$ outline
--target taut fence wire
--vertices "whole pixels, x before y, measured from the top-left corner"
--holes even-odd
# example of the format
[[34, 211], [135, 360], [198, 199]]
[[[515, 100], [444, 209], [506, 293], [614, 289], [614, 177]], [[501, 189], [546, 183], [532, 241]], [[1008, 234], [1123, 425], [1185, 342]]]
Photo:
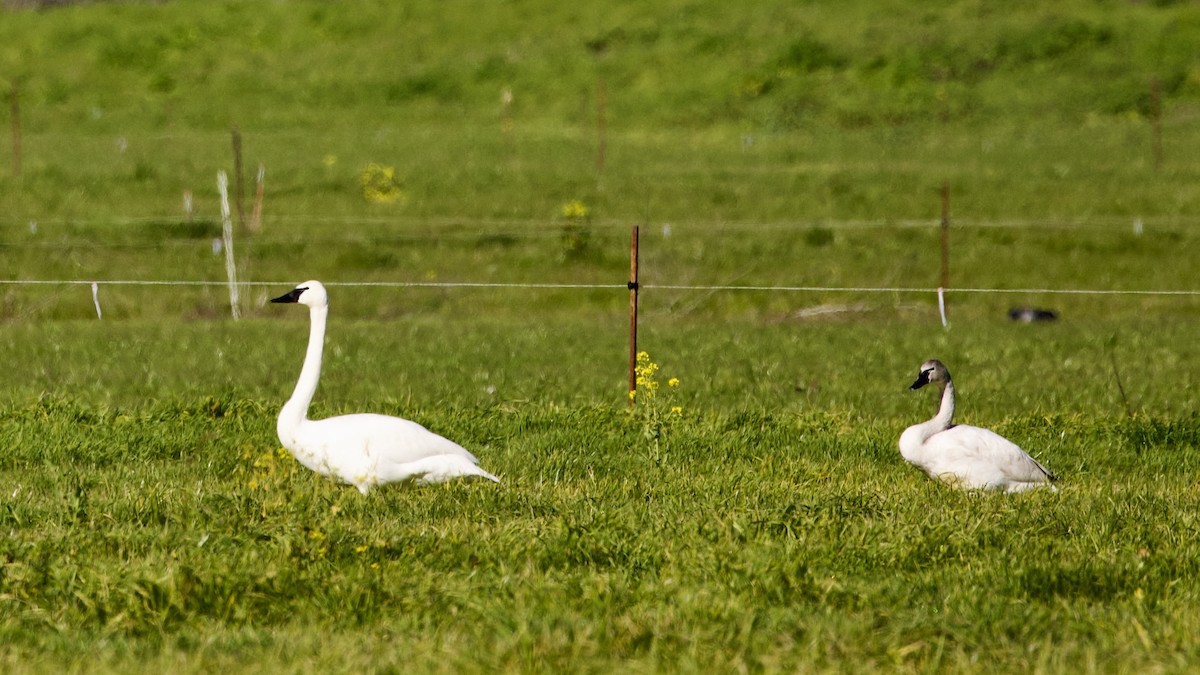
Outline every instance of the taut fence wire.
[[[930, 287], [815, 286], [666, 284], [639, 283], [640, 290], [661, 290], [723, 292], [728, 291], [818, 293], [906, 293], [936, 295], [939, 289]], [[383, 281], [334, 281], [322, 283], [330, 287], [391, 288], [481, 288], [530, 289], [628, 290], [628, 283], [562, 283]], [[1137, 296], [1200, 296], [1200, 289], [1159, 290], [1143, 289], [1031, 288], [944, 288], [944, 294], [949, 295], [958, 293], [981, 294], [1033, 294]], [[116, 286], [201, 286], [228, 287], [228, 281], [204, 280], [144, 280], [64, 279], [30, 280], [0, 279], [0, 285], [76, 285], [90, 287], [94, 284]], [[296, 280], [279, 281], [238, 281], [238, 287], [274, 287], [295, 285]]]
[[[633, 244], [631, 280], [623, 284], [525, 283], [401, 281], [359, 281], [327, 282], [327, 287], [398, 288], [570, 290], [600, 290], [627, 291], [631, 294], [629, 389], [632, 403], [635, 386], [635, 361], [637, 349], [637, 292], [647, 290], [725, 292], [922, 294], [936, 295], [943, 321], [945, 326], [945, 295], [952, 293], [987, 294], [1043, 294], [1109, 296], [1183, 296], [1200, 297], [1200, 289], [1165, 290], [1066, 289], [1036, 288], [1023, 289], [896, 287], [838, 286], [782, 286], [674, 284], [643, 284], [637, 281], [637, 245]], [[82, 286], [89, 289], [98, 320], [103, 318], [99, 290], [100, 286], [216, 287], [246, 288], [251, 287], [284, 287], [292, 285], [295, 281], [261, 281], [155, 280], [30, 280], [0, 279], [0, 286]], [[234, 289], [231, 293], [231, 305], [234, 309], [234, 319], [239, 318], [236, 310], [237, 294]]]
[[[678, 291], [792, 293], [922, 293], [937, 294], [937, 288], [917, 286], [767, 286], [703, 285], [699, 283], [637, 283], [643, 291]], [[323, 285], [350, 288], [496, 288], [559, 289], [580, 289], [584, 291], [628, 291], [629, 283], [537, 283], [470, 281], [327, 281]], [[1200, 289], [1125, 289], [1103, 288], [943, 288], [945, 294], [968, 293], [1078, 295], [1200, 295]], [[229, 281], [180, 280], [87, 279], [0, 279], [0, 286], [214, 286], [228, 287]], [[235, 284], [242, 288], [261, 286], [265, 287], [292, 286], [296, 283], [295, 279], [284, 281], [240, 281]]]

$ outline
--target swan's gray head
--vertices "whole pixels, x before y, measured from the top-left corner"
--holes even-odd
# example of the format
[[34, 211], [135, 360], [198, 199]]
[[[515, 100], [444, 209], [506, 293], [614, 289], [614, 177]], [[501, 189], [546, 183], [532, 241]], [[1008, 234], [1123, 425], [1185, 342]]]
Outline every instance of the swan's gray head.
[[950, 378], [947, 368], [941, 362], [934, 359], [925, 362], [921, 367], [917, 380], [910, 386], [910, 390], [916, 390], [921, 388], [930, 383], [946, 383]]
[[328, 297], [324, 287], [319, 281], [311, 280], [300, 284], [290, 292], [271, 300], [274, 303], [296, 303], [305, 305], [313, 308], [318, 307], [324, 307], [328, 305]]

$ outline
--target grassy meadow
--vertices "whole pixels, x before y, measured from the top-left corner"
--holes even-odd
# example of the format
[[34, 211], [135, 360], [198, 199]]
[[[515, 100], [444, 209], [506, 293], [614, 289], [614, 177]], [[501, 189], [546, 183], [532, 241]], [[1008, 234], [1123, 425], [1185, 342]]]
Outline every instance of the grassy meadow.
[[[20, 172], [9, 135], [0, 146], [0, 672], [1194, 672], [1200, 665], [1200, 363], [1197, 211], [1200, 200], [1200, 9], [1183, 2], [756, 2], [680, 0], [617, 7], [605, 2], [177, 2], [40, 7], [0, 2], [0, 82], [20, 120]], [[312, 417], [369, 410], [409, 417], [471, 449], [503, 483], [381, 488], [366, 496], [308, 473], [278, 447], [274, 416], [296, 382], [307, 336], [306, 312], [265, 302], [309, 277], [327, 282], [332, 304], [324, 372]], [[921, 362], [936, 355], [959, 384], [958, 421], [990, 427], [1019, 443], [1061, 477], [1058, 492], [1014, 496], [951, 492], [904, 463], [895, 444], [903, 429], [934, 414], [930, 392], [907, 392]], [[266, 170], [261, 228], [235, 228], [243, 319], [229, 317], [216, 173], [233, 170], [232, 128], [241, 136], [246, 212], [252, 208], [258, 164]], [[640, 225], [640, 345], [659, 366], [657, 395], [627, 407], [629, 227]], [[950, 186], [950, 327], [942, 328], [937, 303], [942, 183]], [[1015, 305], [1055, 309], [1060, 321], [1028, 325], [1007, 319]]]

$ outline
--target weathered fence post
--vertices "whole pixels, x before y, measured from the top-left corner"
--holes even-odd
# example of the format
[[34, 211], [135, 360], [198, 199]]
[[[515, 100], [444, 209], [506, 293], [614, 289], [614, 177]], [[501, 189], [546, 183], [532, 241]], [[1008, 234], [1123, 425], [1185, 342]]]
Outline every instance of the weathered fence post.
[[945, 292], [949, 285], [949, 203], [950, 195], [948, 181], [944, 181], [941, 190], [941, 225], [940, 229], [941, 239], [941, 260], [938, 293], [939, 310], [943, 326], [948, 326], [945, 299]]
[[12, 156], [12, 171], [13, 177], [20, 177], [22, 169], [21, 162], [22, 145], [21, 140], [20, 108], [19, 97], [19, 86], [18, 82], [14, 80], [11, 84], [11, 102]]
[[603, 172], [606, 159], [607, 133], [606, 107], [607, 103], [607, 92], [605, 79], [601, 78], [598, 82], [597, 87], [597, 101], [596, 105], [597, 119], [597, 145], [596, 166], [597, 172]]
[[240, 131], [236, 124], [231, 128], [231, 139], [234, 158], [235, 203], [238, 217], [238, 230], [244, 233], [247, 226], [244, 207], [244, 185], [242, 155], [242, 141]]
[[1152, 127], [1152, 152], [1154, 168], [1157, 173], [1161, 168], [1163, 157], [1162, 135], [1161, 124], [1162, 111], [1161, 86], [1158, 77], [1154, 77], [1151, 82], [1150, 103], [1150, 111]]
[[636, 371], [637, 359], [638, 298], [639, 288], [638, 276], [639, 256], [639, 226], [633, 225], [631, 232], [631, 259], [630, 278], [628, 284], [630, 296], [630, 340], [628, 386], [628, 403], [633, 406], [637, 383]]
[[262, 227], [262, 215], [265, 190], [265, 165], [260, 162], [256, 178], [256, 192], [249, 227], [250, 233], [258, 233]]
[[223, 237], [225, 257], [225, 264], [228, 280], [232, 316], [234, 320], [240, 319], [239, 294], [233, 245], [233, 229], [228, 196], [228, 177], [224, 171], [218, 171], [218, 189], [220, 194], [223, 229]]

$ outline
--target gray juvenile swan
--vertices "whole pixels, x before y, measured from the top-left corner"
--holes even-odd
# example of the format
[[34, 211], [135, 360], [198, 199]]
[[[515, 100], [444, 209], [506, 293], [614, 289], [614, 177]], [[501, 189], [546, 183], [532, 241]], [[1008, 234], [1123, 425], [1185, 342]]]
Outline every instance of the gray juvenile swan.
[[393, 482], [438, 483], [465, 477], [478, 477], [498, 482], [498, 478], [477, 466], [478, 460], [469, 451], [409, 420], [378, 414], [351, 414], [319, 420], [307, 420], [307, 411], [319, 382], [328, 309], [328, 295], [319, 281], [307, 281], [286, 294], [270, 301], [276, 303], [298, 303], [309, 307], [311, 324], [307, 352], [294, 393], [282, 408], [277, 423], [277, 432], [281, 443], [301, 464], [318, 473], [354, 485], [365, 495], [372, 486]]
[[939, 360], [930, 360], [922, 364], [918, 378], [909, 388], [913, 391], [933, 382], [940, 388], [940, 409], [931, 420], [907, 428], [900, 437], [899, 446], [902, 456], [909, 462], [923, 470], [931, 477], [965, 489], [991, 489], [1015, 492], [1044, 487], [1055, 490], [1051, 482], [1057, 479], [1046, 468], [1011, 441], [987, 429], [966, 425], [952, 424], [955, 407], [955, 388], [949, 372]]

